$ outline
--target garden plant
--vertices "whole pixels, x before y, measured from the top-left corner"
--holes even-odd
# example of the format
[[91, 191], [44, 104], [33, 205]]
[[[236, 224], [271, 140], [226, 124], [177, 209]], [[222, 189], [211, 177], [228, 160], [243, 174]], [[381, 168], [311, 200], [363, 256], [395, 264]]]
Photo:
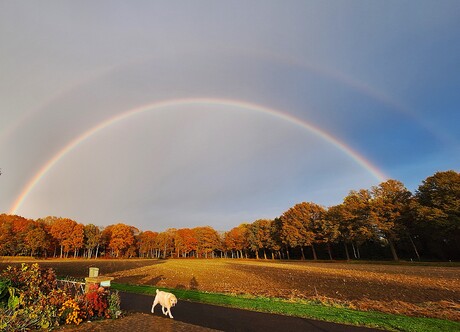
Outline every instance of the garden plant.
[[53, 269], [43, 269], [37, 264], [23, 264], [19, 266], [8, 266], [0, 275], [0, 331], [24, 331], [34, 329], [40, 329], [51, 330], [61, 325], [78, 324], [84, 321], [97, 319], [118, 318], [121, 313], [118, 292], [110, 292], [97, 285], [92, 286], [87, 294], [67, 287], [58, 287], [56, 275]]

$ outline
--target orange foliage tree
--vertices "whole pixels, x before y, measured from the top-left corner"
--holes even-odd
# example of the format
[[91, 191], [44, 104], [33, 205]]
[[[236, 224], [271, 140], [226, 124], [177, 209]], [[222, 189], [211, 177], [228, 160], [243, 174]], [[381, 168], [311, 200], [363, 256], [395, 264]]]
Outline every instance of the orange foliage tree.
[[71, 234], [70, 239], [70, 246], [71, 250], [74, 250], [74, 258], [77, 257], [79, 251], [84, 245], [84, 225], [82, 224], [77, 223], [74, 227]]
[[28, 231], [25, 235], [25, 244], [27, 249], [30, 250], [30, 256], [34, 256], [37, 251], [41, 250], [45, 252], [47, 248], [48, 248], [50, 244], [49, 235], [45, 230], [43, 225], [37, 222], [33, 228]]
[[256, 255], [256, 259], [259, 259], [259, 251], [262, 250], [265, 259], [267, 259], [266, 250], [270, 248], [272, 240], [271, 233], [271, 228], [272, 220], [262, 219], [255, 221], [249, 225], [247, 235], [250, 248], [254, 251]]
[[168, 252], [173, 254], [174, 250], [174, 244], [176, 229], [169, 229], [164, 232], [159, 233], [157, 237], [156, 238], [156, 245], [158, 249], [159, 253], [158, 252], [158, 257], [160, 257], [160, 252], [162, 252], [163, 259], [164, 258], [168, 257]]
[[5, 255], [23, 255], [30, 251], [30, 249], [27, 245], [26, 234], [35, 227], [35, 221], [16, 215], [12, 215], [0, 214], [0, 254]]
[[371, 209], [370, 221], [374, 228], [376, 237], [383, 238], [388, 242], [394, 260], [399, 260], [395, 246], [395, 241], [399, 240], [399, 234], [403, 233], [404, 224], [409, 212], [409, 205], [412, 194], [405, 187], [401, 182], [394, 180], [389, 180], [382, 183], [378, 186], [373, 187], [371, 191], [372, 192]]
[[155, 257], [154, 251], [155, 249], [156, 239], [158, 235], [158, 233], [157, 232], [149, 231], [144, 231], [146, 232], [141, 232], [138, 236], [138, 243], [139, 257], [148, 257], [152, 258]]
[[360, 258], [360, 252], [359, 247], [366, 241], [374, 237], [374, 232], [371, 224], [369, 220], [371, 213], [371, 194], [369, 190], [362, 189], [358, 191], [351, 190], [344, 200], [341, 209], [342, 218], [339, 221], [339, 229], [344, 242], [345, 250], [346, 248], [347, 259], [349, 259], [348, 248], [348, 244], [352, 245], [354, 257], [356, 258]]
[[122, 223], [115, 224], [117, 225], [112, 225], [109, 243], [109, 248], [115, 253], [115, 257], [118, 257], [126, 252], [130, 246], [134, 244], [134, 231], [132, 227]]
[[53, 218], [50, 231], [51, 235], [57, 240], [60, 246], [60, 257], [63, 258], [63, 252], [66, 251], [66, 257], [68, 253], [72, 248], [72, 237], [74, 228], [77, 224], [77, 222], [68, 218]]
[[207, 259], [209, 254], [214, 258], [214, 251], [221, 249], [221, 241], [217, 232], [212, 227], [208, 226], [202, 227], [197, 227], [193, 229], [197, 240], [197, 256], [200, 257], [204, 256]]
[[192, 229], [188, 228], [184, 228], [176, 231], [175, 236], [175, 240], [174, 240], [177, 256], [187, 257], [192, 252], [197, 250], [198, 241], [195, 233]]
[[84, 226], [85, 246], [86, 250], [86, 254], [85, 256], [90, 259], [93, 255], [93, 251], [96, 259], [98, 257], [99, 247], [101, 243], [102, 233], [99, 227], [92, 224], [88, 224]]
[[[314, 250], [313, 243], [315, 236], [313, 223], [316, 217], [317, 217], [318, 205], [314, 203], [308, 203], [304, 202], [295, 205], [283, 214], [280, 218], [281, 223], [280, 236], [281, 241], [286, 245], [291, 248], [299, 247], [301, 251], [302, 259], [305, 259], [304, 248], [306, 246], [312, 246], [314, 256], [316, 259], [316, 254]], [[289, 250], [287, 250], [288, 257], [289, 259]]]
[[412, 195], [400, 181], [388, 180], [368, 190], [350, 191], [341, 204], [326, 209], [315, 203], [298, 203], [273, 220], [257, 220], [250, 224], [242, 224], [225, 233], [222, 240], [221, 234], [209, 226], [166, 230], [160, 233], [149, 231], [139, 233], [138, 228], [120, 223], [103, 229], [91, 224], [84, 226], [71, 219], [58, 217], [48, 217], [34, 221], [20, 216], [0, 214], [0, 255], [45, 255], [54, 249], [54, 258], [60, 246], [60, 257], [67, 256], [72, 249], [76, 258], [84, 247], [84, 257], [98, 256], [99, 248], [115, 257], [211, 257], [231, 253], [232, 258], [244, 258], [253, 253], [257, 259], [261, 253], [267, 258], [267, 250], [272, 253], [272, 260], [276, 255], [285, 259], [284, 248], [290, 260], [290, 250], [296, 248], [295, 253], [305, 259], [304, 247], [311, 247], [313, 259], [317, 259], [317, 250], [327, 250], [330, 260], [337, 244], [344, 244], [346, 258], [350, 260], [349, 245], [353, 248], [354, 258], [361, 258], [360, 248], [366, 248], [366, 256], [372, 258], [390, 254], [381, 250], [383, 244], [388, 244], [394, 259], [398, 259], [399, 254], [408, 256], [408, 249], [420, 258], [417, 245], [428, 258], [459, 259], [460, 233], [459, 229], [460, 201], [460, 173], [453, 171], [437, 173], [423, 181], [416, 195]]
[[9, 215], [1, 214], [0, 217], [0, 255], [14, 255], [15, 242], [15, 238], [13, 232], [13, 225]]
[[249, 246], [247, 234], [248, 234], [248, 230], [249, 224], [242, 224], [237, 227], [235, 227], [225, 234], [224, 238], [224, 242], [226, 249], [230, 250], [232, 258], [243, 258], [243, 251]]

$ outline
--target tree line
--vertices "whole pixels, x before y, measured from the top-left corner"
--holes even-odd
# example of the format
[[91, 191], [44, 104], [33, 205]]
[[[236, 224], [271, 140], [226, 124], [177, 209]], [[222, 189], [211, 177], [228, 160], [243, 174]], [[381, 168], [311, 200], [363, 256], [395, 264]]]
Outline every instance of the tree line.
[[92, 224], [82, 224], [71, 219], [51, 216], [34, 220], [15, 215], [0, 214], [0, 255], [27, 255], [41, 257], [78, 257], [95, 258], [99, 257], [188, 258], [212, 258], [216, 257], [237, 258], [292, 259], [369, 259], [460, 260], [460, 173], [452, 170], [437, 173], [425, 179], [413, 195], [400, 181], [390, 179], [369, 189], [351, 190], [342, 203], [327, 208], [312, 202], [303, 202], [295, 205], [273, 220], [261, 219], [239, 225], [226, 232], [219, 232], [209, 226], [191, 228], [169, 229], [163, 232], [141, 231], [134, 226], [118, 223], [103, 228]]

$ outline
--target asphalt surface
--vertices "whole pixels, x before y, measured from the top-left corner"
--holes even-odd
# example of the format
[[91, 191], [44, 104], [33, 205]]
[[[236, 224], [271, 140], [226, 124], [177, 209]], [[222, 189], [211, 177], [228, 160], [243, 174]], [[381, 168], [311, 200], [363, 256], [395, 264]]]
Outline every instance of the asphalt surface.
[[[179, 300], [177, 305], [171, 309], [174, 320], [190, 324], [223, 331], [284, 331], [282, 332], [293, 331], [330, 332], [376, 332], [381, 330], [339, 324], [287, 316], [249, 311], [245, 310], [224, 307]], [[130, 293], [120, 292], [121, 304], [121, 309], [127, 311], [135, 312], [150, 313], [154, 297], [152, 296]], [[162, 314], [159, 303], [155, 308], [155, 316], [167, 317]]]

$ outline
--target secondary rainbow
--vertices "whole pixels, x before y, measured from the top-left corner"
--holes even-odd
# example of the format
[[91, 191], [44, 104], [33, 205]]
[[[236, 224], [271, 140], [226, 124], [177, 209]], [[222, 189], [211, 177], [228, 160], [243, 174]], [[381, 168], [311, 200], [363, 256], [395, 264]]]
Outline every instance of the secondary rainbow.
[[38, 172], [31, 178], [15, 201], [9, 212], [11, 214], [16, 214], [18, 210], [32, 190], [49, 171], [63, 158], [80, 144], [84, 142], [97, 133], [115, 124], [133, 116], [145, 112], [152, 111], [167, 107], [194, 105], [205, 105], [230, 106], [270, 115], [277, 118], [290, 122], [303, 128], [332, 144], [354, 160], [376, 178], [380, 183], [388, 177], [369, 161], [346, 144], [340, 141], [329, 133], [311, 124], [306, 121], [274, 109], [244, 101], [212, 98], [187, 98], [185, 99], [178, 99], [166, 100], [152, 103], [128, 110], [104, 121], [86, 131], [71, 141], [42, 166]]

